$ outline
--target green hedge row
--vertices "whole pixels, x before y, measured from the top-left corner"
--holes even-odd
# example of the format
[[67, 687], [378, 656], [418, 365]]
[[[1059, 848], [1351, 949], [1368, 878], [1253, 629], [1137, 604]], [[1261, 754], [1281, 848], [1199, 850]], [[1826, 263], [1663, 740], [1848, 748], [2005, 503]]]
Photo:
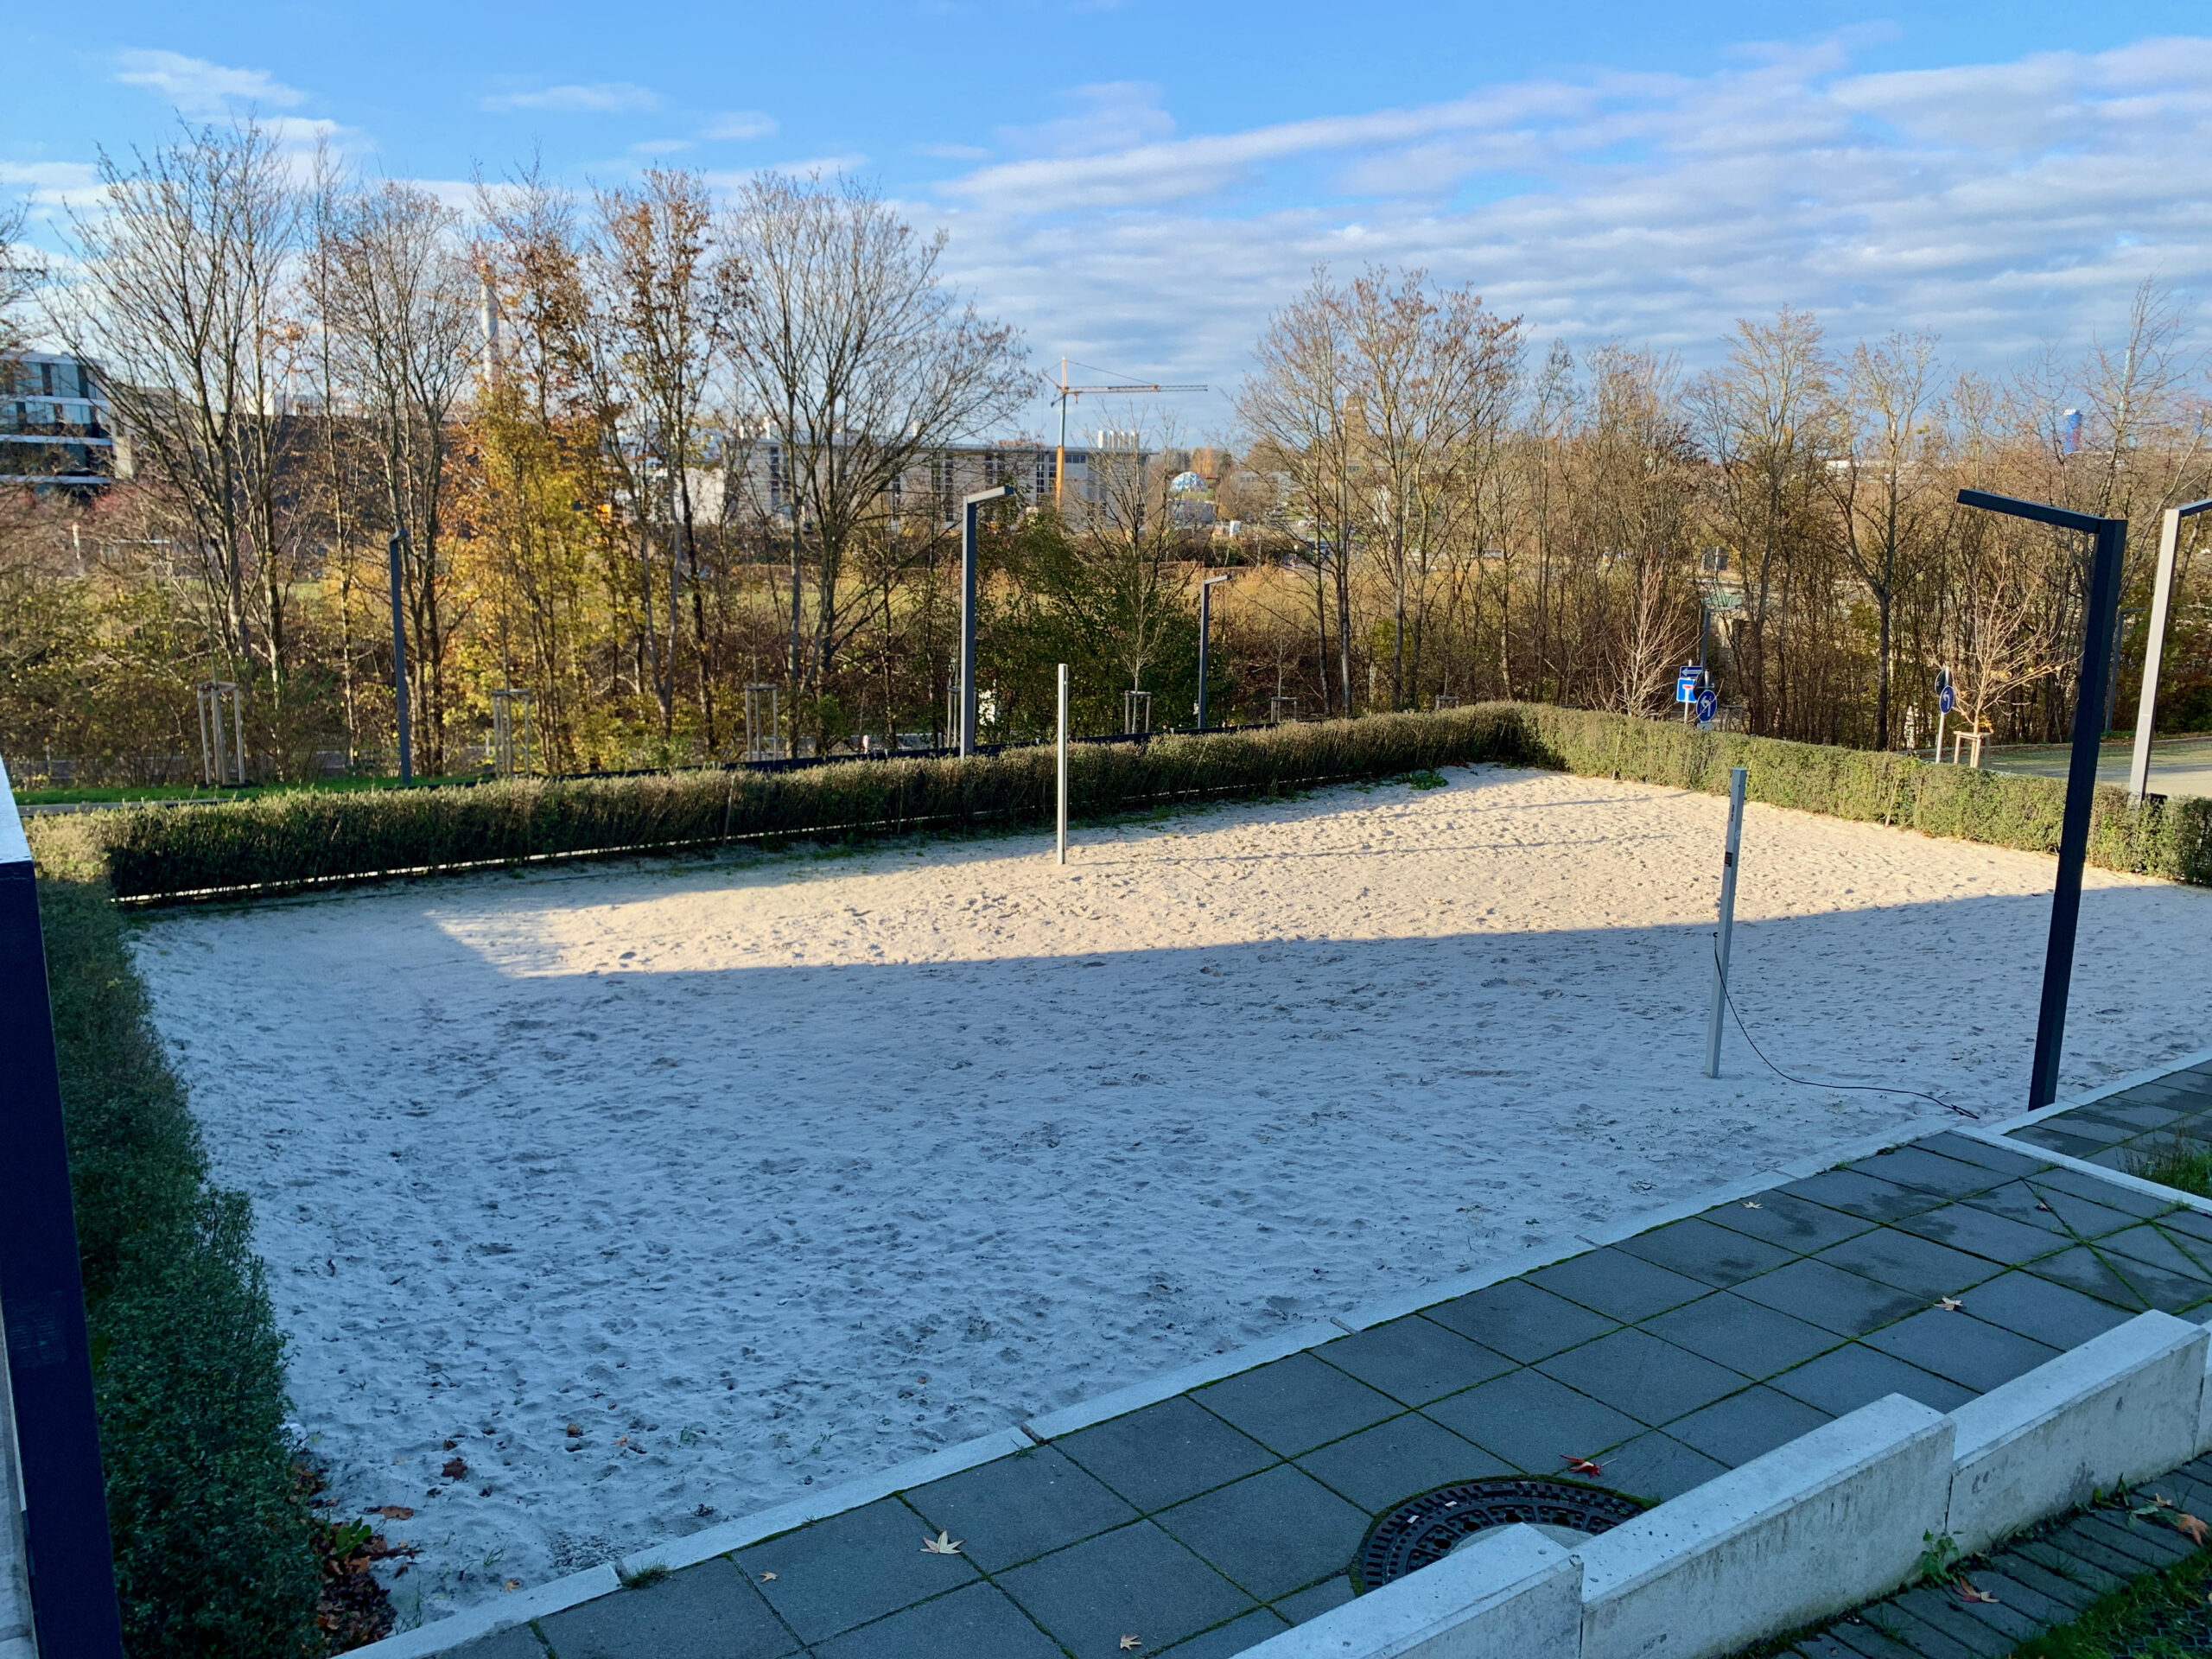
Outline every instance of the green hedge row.
[[[1932, 836], [2037, 852], [2056, 851], [2066, 794], [2064, 781], [1934, 764], [1908, 756], [1696, 730], [1683, 723], [1540, 706], [1522, 706], [1518, 712], [1529, 722], [1528, 750], [1543, 763], [1576, 772], [1726, 793], [1732, 766], [1747, 767], [1749, 798], [1838, 817], [1908, 827]], [[2097, 790], [2088, 859], [2100, 867], [2212, 886], [2212, 799], [2183, 796], [2137, 804], [2121, 788], [2107, 785]]]
[[[518, 780], [466, 788], [272, 794], [217, 807], [142, 808], [100, 817], [114, 891], [132, 901], [288, 890], [344, 880], [581, 855], [797, 836], [853, 836], [1047, 823], [1053, 810], [1053, 754], [1046, 747], [971, 759], [861, 761], [772, 772], [705, 771], [605, 779]], [[1755, 800], [2031, 851], [2056, 848], [2064, 788], [2058, 781], [1931, 765], [1903, 756], [1696, 731], [1680, 723], [1533, 705], [1502, 704], [1077, 748], [1071, 758], [1071, 811], [1086, 818], [1180, 801], [1278, 793], [1449, 764], [1496, 760], [1709, 791], [1725, 791], [1729, 766], [1747, 764]], [[2198, 882], [2212, 881], [2212, 804], [2186, 797], [2137, 808], [2118, 789], [2101, 789], [2090, 857], [2100, 865]]]
[[287, 1431], [283, 1357], [243, 1195], [213, 1187], [183, 1088], [169, 1070], [123, 942], [120, 918], [80, 836], [34, 820], [41, 917], [59, 1061], [111, 1535], [128, 1653], [135, 1659], [294, 1659], [324, 1650], [316, 1618], [321, 1576]]

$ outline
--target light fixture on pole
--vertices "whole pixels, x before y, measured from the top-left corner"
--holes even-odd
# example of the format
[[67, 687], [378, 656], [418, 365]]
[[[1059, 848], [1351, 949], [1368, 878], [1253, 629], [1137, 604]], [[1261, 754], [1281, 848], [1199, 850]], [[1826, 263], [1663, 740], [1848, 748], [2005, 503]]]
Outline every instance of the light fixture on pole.
[[2175, 569], [2181, 520], [2212, 509], [2212, 498], [2164, 511], [2161, 532], [2129, 782], [2130, 795], [2139, 803], [2146, 795], [2151, 741], [2153, 730], [2157, 689]]
[[2107, 713], [2104, 704], [2128, 522], [1978, 491], [1964, 490], [1956, 498], [1961, 504], [2082, 533], [2094, 537], [2092, 569], [2050, 925], [2028, 1106], [2035, 1110], [2056, 1100], [2100, 748]]
[[411, 784], [411, 753], [409, 700], [406, 678], [405, 645], [403, 613], [403, 556], [409, 544], [408, 532], [403, 525], [388, 541], [398, 763], [401, 785]]
[[1226, 575], [1208, 578], [1202, 582], [1200, 591], [1200, 637], [1198, 649], [1198, 686], [1196, 714], [1198, 729], [1202, 732], [1208, 727], [1208, 677], [1209, 674], [1211, 588], [1231, 579]]
[[963, 508], [961, 626], [958, 753], [963, 758], [974, 754], [978, 707], [976, 682], [976, 619], [977, 592], [977, 511], [980, 505], [1014, 495], [1013, 486], [1004, 485], [965, 496]]

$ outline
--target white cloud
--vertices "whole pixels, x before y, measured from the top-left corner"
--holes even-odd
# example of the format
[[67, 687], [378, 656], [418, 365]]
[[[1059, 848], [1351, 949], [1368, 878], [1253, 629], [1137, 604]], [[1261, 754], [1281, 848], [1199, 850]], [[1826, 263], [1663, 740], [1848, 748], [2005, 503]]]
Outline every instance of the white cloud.
[[0, 187], [25, 191], [33, 203], [41, 206], [82, 206], [98, 200], [102, 191], [96, 168], [90, 163], [54, 162], [25, 163], [0, 162]]
[[779, 130], [779, 124], [775, 118], [761, 111], [747, 111], [724, 113], [715, 118], [700, 133], [701, 138], [716, 141], [744, 141], [772, 136]]
[[294, 108], [305, 101], [306, 94], [276, 80], [266, 71], [226, 67], [168, 50], [126, 50], [118, 54], [119, 69], [114, 78], [120, 83], [155, 89], [183, 115], [203, 118], [225, 116], [243, 109]]
[[629, 146], [632, 153], [645, 156], [660, 156], [679, 153], [696, 147], [696, 141], [681, 138], [666, 138], [638, 142]]
[[988, 158], [993, 153], [984, 147], [952, 143], [917, 143], [912, 147], [914, 153], [932, 158], [955, 160], [980, 160]]
[[628, 113], [649, 111], [659, 107], [659, 96], [650, 89], [626, 81], [558, 86], [496, 94], [482, 99], [480, 107], [492, 113], [530, 111], [563, 113]]
[[[1008, 137], [1016, 158], [974, 168], [939, 186], [940, 204], [908, 210], [953, 229], [949, 261], [990, 310], [1022, 323], [1033, 342], [1182, 379], [1232, 383], [1268, 313], [1297, 292], [1315, 261], [1423, 266], [1441, 281], [1472, 283], [1499, 311], [1523, 315], [1540, 336], [1647, 340], [1708, 362], [1733, 318], [1810, 307], [1843, 339], [1904, 327], [1935, 327], [1960, 359], [2001, 370], [2049, 340], [2078, 343], [2111, 321], [2145, 275], [2212, 297], [2212, 201], [2202, 192], [2202, 156], [2212, 144], [2212, 40], [2184, 39], [1910, 73], [1857, 74], [1848, 39], [1748, 53], [1704, 77], [1596, 73], [1489, 86], [1437, 104], [1306, 118], [1217, 134], [1188, 134], [1128, 89], [1085, 89], [1070, 121]], [[1085, 143], [1083, 121], [1096, 134], [1122, 121], [1126, 143]]]
[[868, 165], [870, 158], [865, 154], [830, 155], [775, 163], [765, 169], [796, 178], [804, 178], [818, 173], [825, 177], [855, 172]]

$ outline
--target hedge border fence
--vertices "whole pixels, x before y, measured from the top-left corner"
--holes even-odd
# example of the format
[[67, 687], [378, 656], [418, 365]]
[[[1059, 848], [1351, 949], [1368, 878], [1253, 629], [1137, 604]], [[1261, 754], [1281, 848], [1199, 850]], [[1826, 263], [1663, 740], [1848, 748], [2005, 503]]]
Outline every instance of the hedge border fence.
[[[969, 759], [861, 760], [792, 771], [706, 770], [601, 779], [512, 780], [467, 787], [359, 792], [280, 792], [218, 805], [130, 809], [95, 816], [118, 901], [145, 905], [277, 894], [378, 879], [792, 838], [851, 839], [927, 831], [961, 833], [1051, 823], [1054, 808], [1054, 752], [1043, 746]], [[1458, 709], [1071, 747], [1071, 815], [1090, 818], [1181, 803], [1282, 794], [1447, 765], [1492, 761], [1721, 793], [1733, 765], [1749, 767], [1751, 798], [1769, 804], [2022, 850], [2055, 852], [2063, 807], [2063, 781], [1931, 764], [1907, 756], [1696, 730], [1682, 723], [1530, 704], [1487, 703]], [[2187, 796], [2134, 804], [2120, 788], [2100, 787], [2088, 858], [2104, 868], [2212, 886], [2212, 801]]]

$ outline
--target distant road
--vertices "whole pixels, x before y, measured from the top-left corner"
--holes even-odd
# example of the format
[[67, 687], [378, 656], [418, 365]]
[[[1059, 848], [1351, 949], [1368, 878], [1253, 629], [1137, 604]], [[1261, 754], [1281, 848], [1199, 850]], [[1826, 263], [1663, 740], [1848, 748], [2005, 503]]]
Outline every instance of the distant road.
[[[2212, 734], [2154, 739], [2148, 786], [2154, 794], [2212, 796]], [[2006, 747], [1984, 750], [1984, 769], [2047, 777], [2064, 777], [2070, 760], [2070, 749], [2063, 745]], [[2100, 757], [2099, 781], [2124, 786], [2127, 781], [2133, 740], [2106, 741]]]

